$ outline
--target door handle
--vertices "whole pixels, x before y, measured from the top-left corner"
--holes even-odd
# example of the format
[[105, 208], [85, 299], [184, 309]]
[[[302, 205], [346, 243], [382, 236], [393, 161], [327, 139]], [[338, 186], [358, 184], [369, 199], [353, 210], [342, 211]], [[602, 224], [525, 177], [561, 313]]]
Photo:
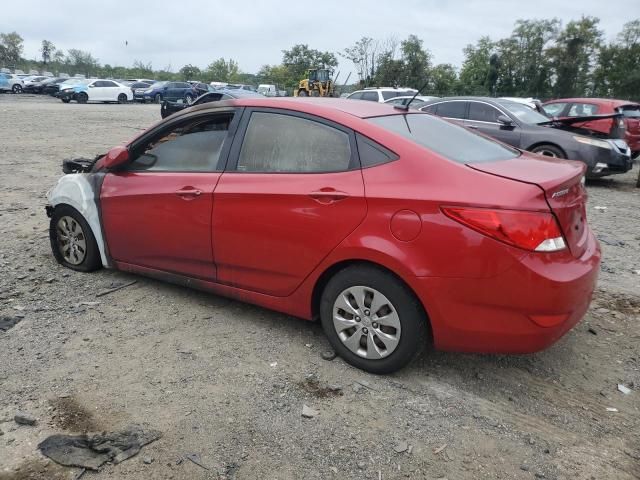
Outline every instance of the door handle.
[[467, 125], [468, 128], [473, 129], [478, 129], [478, 127], [474, 125]]
[[190, 187], [185, 187], [175, 192], [176, 195], [184, 199], [192, 199], [201, 195], [203, 191]]
[[319, 203], [326, 204], [330, 204], [347, 198], [350, 196], [345, 192], [339, 191], [332, 188], [326, 187], [328, 188], [323, 188], [317, 191], [312, 191], [309, 195], [311, 198]]

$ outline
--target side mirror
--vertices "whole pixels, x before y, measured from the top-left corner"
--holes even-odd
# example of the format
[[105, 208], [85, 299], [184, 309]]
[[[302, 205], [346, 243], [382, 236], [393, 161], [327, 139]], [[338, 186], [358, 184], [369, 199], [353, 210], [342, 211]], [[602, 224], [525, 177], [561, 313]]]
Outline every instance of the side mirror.
[[514, 124], [512, 119], [505, 115], [499, 115], [497, 118], [498, 122], [503, 125], [506, 126], [513, 126], [513, 124]]
[[124, 146], [116, 146], [107, 153], [103, 164], [105, 168], [110, 169], [117, 167], [126, 163], [129, 159], [129, 154], [128, 149]]

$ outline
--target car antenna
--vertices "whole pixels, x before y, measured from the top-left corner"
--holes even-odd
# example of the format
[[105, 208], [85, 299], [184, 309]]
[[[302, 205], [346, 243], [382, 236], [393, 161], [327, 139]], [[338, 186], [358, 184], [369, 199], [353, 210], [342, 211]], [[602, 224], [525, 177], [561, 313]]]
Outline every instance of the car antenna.
[[406, 105], [394, 105], [394, 108], [404, 110], [404, 111], [408, 111], [410, 105], [413, 101], [428, 84], [429, 82], [428, 80], [421, 88], [416, 91], [416, 92], [410, 100]]

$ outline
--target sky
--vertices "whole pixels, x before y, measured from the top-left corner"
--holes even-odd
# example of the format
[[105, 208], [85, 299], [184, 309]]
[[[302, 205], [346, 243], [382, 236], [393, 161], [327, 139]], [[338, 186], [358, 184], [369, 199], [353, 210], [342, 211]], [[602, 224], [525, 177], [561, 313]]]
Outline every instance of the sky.
[[[373, 1], [325, 0], [321, 2], [298, 2], [245, 0], [239, 4], [228, 1], [198, 1], [154, 0], [147, 2], [112, 0], [104, 2], [57, 0], [31, 0], [27, 3], [4, 1], [0, 13], [0, 33], [16, 31], [24, 38], [24, 57], [39, 60], [42, 39], [50, 40], [60, 49], [76, 48], [90, 52], [103, 64], [131, 66], [135, 60], [152, 63], [154, 69], [167, 68], [176, 71], [188, 63], [203, 68], [220, 57], [236, 59], [242, 72], [256, 73], [263, 64], [280, 64], [283, 50], [301, 42], [314, 49], [340, 52], [364, 36], [382, 40], [392, 36], [400, 40], [415, 33], [432, 54], [434, 63], [450, 63], [459, 67], [463, 59], [462, 49], [485, 35], [497, 39], [509, 36], [517, 19], [550, 18], [556, 17], [565, 22], [586, 15], [599, 17], [607, 40], [613, 40], [626, 21], [640, 17], [640, 0], [536, 0], [532, 2], [519, 0], [401, 0], [378, 2]], [[348, 60], [339, 57], [343, 80], [353, 66]]]

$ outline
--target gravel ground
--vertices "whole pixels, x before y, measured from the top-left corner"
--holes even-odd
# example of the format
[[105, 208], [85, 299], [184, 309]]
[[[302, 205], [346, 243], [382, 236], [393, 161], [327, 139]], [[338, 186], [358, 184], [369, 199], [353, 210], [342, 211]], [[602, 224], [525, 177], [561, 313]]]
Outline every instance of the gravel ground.
[[[640, 189], [634, 188], [637, 170], [589, 185], [589, 221], [603, 243], [604, 259], [597, 293], [587, 317], [559, 343], [542, 353], [525, 356], [488, 356], [430, 352], [397, 374], [381, 377], [355, 370], [339, 359], [324, 361], [320, 355], [328, 347], [321, 326], [223, 298], [109, 270], [84, 275], [59, 267], [50, 253], [44, 195], [60, 175], [62, 158], [93, 155], [125, 140], [160, 118], [156, 105], [66, 105], [50, 98], [0, 94], [0, 317], [20, 322], [0, 336], [0, 479], [75, 479], [80, 469], [60, 467], [41, 456], [35, 446], [52, 433], [117, 430], [133, 423], [160, 430], [164, 436], [131, 459], [84, 475], [88, 479], [352, 479], [513, 479], [629, 479], [640, 478]], [[35, 426], [17, 425], [12, 418], [18, 409], [38, 418]], [[136, 280], [135, 284], [98, 298], [100, 291]], [[302, 418], [303, 404], [319, 412], [314, 418]], [[188, 454], [199, 454], [202, 467], [184, 458]], [[616, 389], [620, 382], [632, 390], [626, 395]]]

